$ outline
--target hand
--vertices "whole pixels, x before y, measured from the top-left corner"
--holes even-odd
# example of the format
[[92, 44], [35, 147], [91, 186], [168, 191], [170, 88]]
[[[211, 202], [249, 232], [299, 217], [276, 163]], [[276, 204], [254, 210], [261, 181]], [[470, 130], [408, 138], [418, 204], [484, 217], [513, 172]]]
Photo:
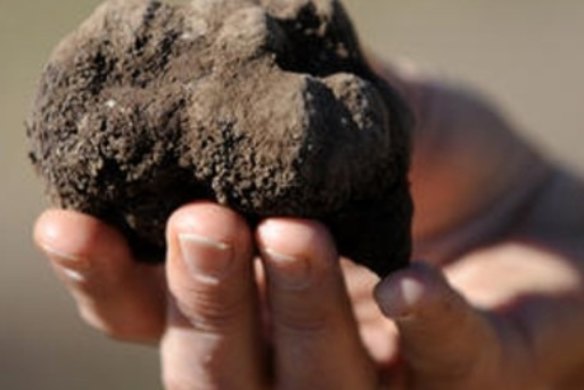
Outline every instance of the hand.
[[[563, 304], [551, 309], [551, 299], [535, 312], [532, 307], [505, 308], [522, 287], [530, 292], [538, 280], [548, 281], [540, 293], [562, 294], [577, 284], [576, 276], [551, 264], [533, 268], [530, 263], [520, 266], [524, 257], [537, 261], [540, 254], [509, 248], [471, 257], [447, 270], [463, 291], [492, 312], [479, 311], [468, 304], [435, 269], [418, 263], [387, 278], [376, 290], [377, 301], [394, 324], [381, 316], [368, 295], [373, 276], [354, 266], [346, 264], [356, 314], [353, 314], [331, 239], [323, 227], [311, 221], [269, 220], [259, 226], [255, 236], [267, 271], [267, 281], [259, 276], [256, 288], [253, 275], [252, 236], [242, 219], [230, 210], [211, 204], [192, 204], [178, 211], [169, 221], [167, 276], [169, 293], [165, 302], [164, 278], [159, 269], [130, 262], [124, 241], [115, 231], [86, 216], [64, 211], [49, 211], [38, 220], [37, 237], [78, 302], [82, 315], [90, 324], [118, 339], [160, 342], [167, 389], [216, 388], [263, 388], [275, 380], [279, 388], [375, 389], [380, 382], [393, 388], [498, 389], [538, 389], [544, 383], [540, 376], [553, 367], [539, 367], [576, 347], [560, 322], [569, 322], [569, 314], [578, 308]], [[259, 310], [268, 307], [270, 333]], [[557, 314], [553, 322], [546, 325], [545, 313]], [[498, 290], [484, 283], [497, 279]], [[514, 267], [514, 278], [508, 278], [508, 267]], [[570, 327], [578, 336], [580, 327]]]
[[[443, 263], [447, 279], [431, 267], [417, 264], [388, 278], [376, 290], [377, 301], [388, 319], [380, 313], [371, 294], [376, 279], [360, 268], [342, 261], [346, 289], [329, 235], [317, 222], [270, 219], [252, 233], [235, 213], [211, 204], [194, 204], [179, 210], [168, 223], [169, 249], [166, 274], [160, 269], [134, 263], [121, 235], [90, 217], [63, 211], [49, 211], [37, 222], [36, 237], [78, 302], [83, 317], [94, 326], [119, 339], [161, 342], [167, 388], [243, 388], [266, 387], [273, 383], [286, 388], [376, 388], [380, 383], [392, 388], [530, 388], [567, 381], [583, 362], [584, 350], [581, 344], [582, 312], [582, 252], [578, 246], [578, 221], [569, 226], [558, 210], [558, 202], [577, 217], [579, 206], [556, 199], [560, 196], [582, 194], [571, 179], [549, 181], [544, 191], [540, 182], [546, 175], [526, 175], [518, 168], [500, 171], [492, 191], [474, 192], [476, 184], [487, 183], [495, 177], [489, 153], [479, 153], [482, 147], [498, 143], [455, 141], [465, 132], [452, 130], [463, 125], [476, 124], [480, 134], [506, 135], [502, 121], [472, 121], [464, 112], [494, 115], [476, 100], [467, 101], [466, 95], [442, 89], [426, 107], [443, 107], [431, 109], [433, 120], [422, 121], [417, 134], [433, 134], [432, 127], [448, 129], [440, 148], [417, 147], [413, 175], [415, 200], [429, 213], [416, 221], [417, 252]], [[217, 251], [232, 253], [230, 271], [216, 280], [191, 277], [178, 236], [204, 247], [198, 260], [218, 259]], [[531, 202], [530, 210], [500, 226], [481, 216], [480, 210], [503, 203], [509, 211]], [[453, 185], [434, 186], [442, 195], [418, 201], [428, 181], [417, 179], [426, 172], [419, 167], [456, 179]], [[463, 163], [460, 176], [446, 158], [431, 157], [434, 151], [465, 151], [465, 146], [475, 150], [462, 155], [478, 161]], [[287, 276], [303, 278], [298, 259], [309, 263], [310, 275], [296, 288], [277, 273], [278, 267], [288, 267]], [[254, 276], [252, 245], [261, 247], [268, 280]], [[533, 152], [516, 153], [528, 148], [513, 141], [506, 150], [523, 157], [512, 161], [534, 161], [548, 170]], [[515, 240], [526, 237], [570, 254], [561, 256]], [[568, 239], [555, 242], [545, 228], [551, 224]], [[517, 189], [514, 202], [504, 202], [509, 184]], [[407, 82], [413, 97], [419, 88], [431, 85]], [[452, 214], [434, 212], [449, 203], [463, 207], [445, 207]], [[417, 112], [420, 118], [430, 117], [419, 103]], [[475, 244], [490, 240], [491, 245], [479, 251]], [[212, 238], [214, 244], [200, 237]]]

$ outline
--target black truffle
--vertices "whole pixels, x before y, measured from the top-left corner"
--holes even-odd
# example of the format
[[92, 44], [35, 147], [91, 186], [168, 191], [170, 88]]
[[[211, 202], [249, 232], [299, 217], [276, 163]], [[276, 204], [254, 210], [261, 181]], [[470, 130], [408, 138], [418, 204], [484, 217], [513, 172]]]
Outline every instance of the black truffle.
[[361, 53], [351, 24], [340, 4], [334, 0], [195, 0], [188, 4], [172, 5], [146, 0], [110, 0], [103, 4], [81, 27], [57, 46], [43, 74], [28, 127], [32, 162], [47, 182], [48, 193], [57, 205], [97, 216], [122, 230], [141, 261], [163, 260], [165, 222], [174, 209], [194, 199], [212, 199], [240, 211], [253, 224], [266, 216], [292, 216], [321, 219], [331, 230], [341, 253], [382, 275], [407, 264], [410, 253], [410, 229], [412, 209], [408, 183], [410, 113], [395, 91], [370, 70]]

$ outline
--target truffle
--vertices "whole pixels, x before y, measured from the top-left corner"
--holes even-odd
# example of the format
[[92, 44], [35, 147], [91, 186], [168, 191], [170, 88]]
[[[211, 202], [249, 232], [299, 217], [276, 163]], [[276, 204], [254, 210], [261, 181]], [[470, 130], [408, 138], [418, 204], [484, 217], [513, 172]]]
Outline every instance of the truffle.
[[30, 157], [38, 173], [45, 179], [49, 196], [58, 206], [88, 213], [110, 223], [124, 233], [139, 260], [162, 262], [165, 248], [164, 235], [165, 222], [174, 209], [194, 199], [210, 199], [229, 206], [243, 214], [252, 225], [269, 216], [292, 216], [318, 219], [330, 228], [341, 254], [363, 264], [383, 276], [409, 262], [412, 207], [408, 184], [410, 113], [398, 94], [369, 68], [361, 52], [350, 21], [338, 0], [196, 0], [181, 5], [145, 0], [110, 0], [101, 5], [89, 19], [57, 46], [44, 70], [27, 128], [31, 146]]

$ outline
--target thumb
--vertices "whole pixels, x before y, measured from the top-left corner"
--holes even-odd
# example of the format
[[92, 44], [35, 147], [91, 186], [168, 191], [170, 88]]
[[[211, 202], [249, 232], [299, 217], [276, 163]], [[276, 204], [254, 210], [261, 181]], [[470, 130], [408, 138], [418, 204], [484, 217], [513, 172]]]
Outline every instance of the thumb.
[[382, 312], [396, 323], [400, 336], [400, 349], [409, 371], [418, 385], [428, 383], [435, 387], [439, 384], [449, 386], [468, 384], [487, 374], [495, 360], [498, 346], [494, 329], [482, 314], [470, 306], [464, 298], [451, 288], [442, 274], [430, 266], [415, 262], [408, 268], [392, 274], [376, 287], [375, 295]]

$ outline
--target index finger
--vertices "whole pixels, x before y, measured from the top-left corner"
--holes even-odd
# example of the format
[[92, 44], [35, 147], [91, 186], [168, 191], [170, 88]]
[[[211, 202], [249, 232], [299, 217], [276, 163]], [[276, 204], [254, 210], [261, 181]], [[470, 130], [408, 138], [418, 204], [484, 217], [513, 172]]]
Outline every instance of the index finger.
[[136, 263], [124, 238], [120, 233], [96, 218], [73, 211], [52, 209], [44, 212], [37, 220], [34, 231], [34, 241], [49, 259], [51, 264], [64, 283], [76, 302], [82, 318], [93, 327], [115, 338], [134, 341], [156, 341], [161, 335], [164, 322], [165, 304], [165, 291], [161, 268]]

